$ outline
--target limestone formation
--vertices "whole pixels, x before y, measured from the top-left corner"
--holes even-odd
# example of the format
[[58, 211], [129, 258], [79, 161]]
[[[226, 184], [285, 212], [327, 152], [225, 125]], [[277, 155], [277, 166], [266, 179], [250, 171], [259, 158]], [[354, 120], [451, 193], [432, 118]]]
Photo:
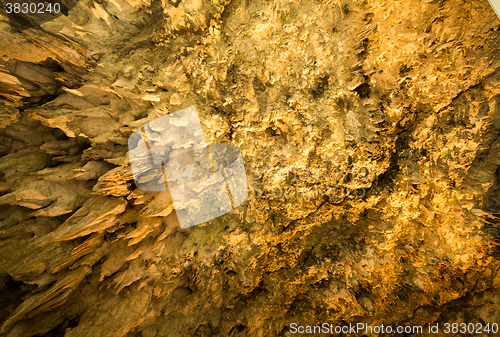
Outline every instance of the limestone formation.
[[[453, 323], [500, 324], [500, 21], [487, 0], [402, 0], [272, 0], [84, 0], [68, 1], [67, 14], [39, 21], [0, 8], [0, 336], [291, 336], [291, 323], [302, 325], [332, 324], [417, 325]], [[207, 143], [239, 146], [248, 176], [249, 198], [235, 210], [203, 225], [180, 229], [169, 191], [147, 192], [134, 186], [127, 139], [137, 129], [159, 117], [192, 106], [197, 109]]]

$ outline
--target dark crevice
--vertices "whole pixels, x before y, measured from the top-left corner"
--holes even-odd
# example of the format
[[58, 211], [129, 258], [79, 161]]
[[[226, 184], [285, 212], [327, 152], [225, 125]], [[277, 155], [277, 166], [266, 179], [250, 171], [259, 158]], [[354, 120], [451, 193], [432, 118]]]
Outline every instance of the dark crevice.
[[353, 90], [356, 91], [361, 99], [369, 98], [371, 94], [371, 88], [369, 82], [369, 78], [368, 76], [364, 76], [364, 82], [356, 88]]
[[0, 297], [0, 322], [4, 322], [8, 316], [12, 314], [17, 307], [23, 302], [25, 296], [38, 287], [35, 285], [29, 285], [19, 281], [15, 281], [10, 275], [6, 274], [0, 274], [0, 294], [2, 294]]
[[173, 6], [177, 8], [180, 4], [182, 0], [175, 0], [177, 1], [168, 0], [169, 3]]
[[317, 99], [323, 96], [328, 89], [329, 87], [329, 75], [324, 75], [318, 79], [314, 87], [311, 91], [311, 93], [314, 99]]

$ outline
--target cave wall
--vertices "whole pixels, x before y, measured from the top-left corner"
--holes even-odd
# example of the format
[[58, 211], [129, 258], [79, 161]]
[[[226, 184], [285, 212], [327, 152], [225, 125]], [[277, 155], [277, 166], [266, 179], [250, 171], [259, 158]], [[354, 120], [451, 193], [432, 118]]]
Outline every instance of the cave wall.
[[[162, 1], [80, 0], [66, 14], [40, 24], [0, 11], [0, 290], [0, 335], [12, 336], [288, 336], [290, 323], [417, 325], [449, 322], [500, 323], [499, 223], [500, 209], [500, 21], [486, 0], [464, 1], [284, 1], [202, 0]], [[208, 143], [236, 144], [243, 152], [250, 190], [249, 199], [234, 211], [200, 226], [179, 229], [169, 192], [148, 192], [135, 188], [128, 155], [127, 138], [136, 129], [157, 117], [195, 105]]]

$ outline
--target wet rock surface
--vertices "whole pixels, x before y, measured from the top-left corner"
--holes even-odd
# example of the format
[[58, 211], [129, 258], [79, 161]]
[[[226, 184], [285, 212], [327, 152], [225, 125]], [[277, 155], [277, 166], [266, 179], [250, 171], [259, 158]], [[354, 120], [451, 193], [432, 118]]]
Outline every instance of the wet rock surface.
[[[288, 336], [291, 322], [305, 325], [363, 323], [378, 325], [424, 325], [428, 323], [500, 323], [499, 223], [500, 211], [500, 22], [487, 1], [407, 1], [395, 3], [380, 1], [158, 1], [79, 1], [65, 14], [38, 25], [0, 11], [0, 151], [0, 335], [13, 336]], [[135, 187], [128, 152], [128, 137], [137, 129], [160, 116], [195, 105], [207, 143], [238, 145], [248, 174], [249, 199], [236, 210], [203, 225], [180, 229], [169, 191], [147, 192]]]

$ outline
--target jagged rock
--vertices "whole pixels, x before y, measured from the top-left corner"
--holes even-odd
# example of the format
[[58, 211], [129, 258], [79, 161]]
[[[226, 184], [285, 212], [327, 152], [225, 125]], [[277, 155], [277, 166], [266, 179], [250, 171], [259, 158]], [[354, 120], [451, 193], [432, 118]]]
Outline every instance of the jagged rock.
[[[500, 60], [498, 52], [500, 22], [487, 1], [314, 1], [272, 1], [202, 0], [196, 1], [104, 0], [74, 2], [67, 13], [39, 23], [0, 10], [0, 290], [0, 334], [7, 336], [289, 336], [291, 323], [302, 325], [331, 324], [422, 325], [430, 323], [500, 323], [499, 229], [500, 207]], [[135, 187], [128, 150], [128, 136], [157, 117], [195, 105], [208, 144], [226, 143], [239, 146], [245, 162], [250, 195], [246, 202], [230, 213], [199, 226], [180, 229], [170, 192], [143, 191]]]

